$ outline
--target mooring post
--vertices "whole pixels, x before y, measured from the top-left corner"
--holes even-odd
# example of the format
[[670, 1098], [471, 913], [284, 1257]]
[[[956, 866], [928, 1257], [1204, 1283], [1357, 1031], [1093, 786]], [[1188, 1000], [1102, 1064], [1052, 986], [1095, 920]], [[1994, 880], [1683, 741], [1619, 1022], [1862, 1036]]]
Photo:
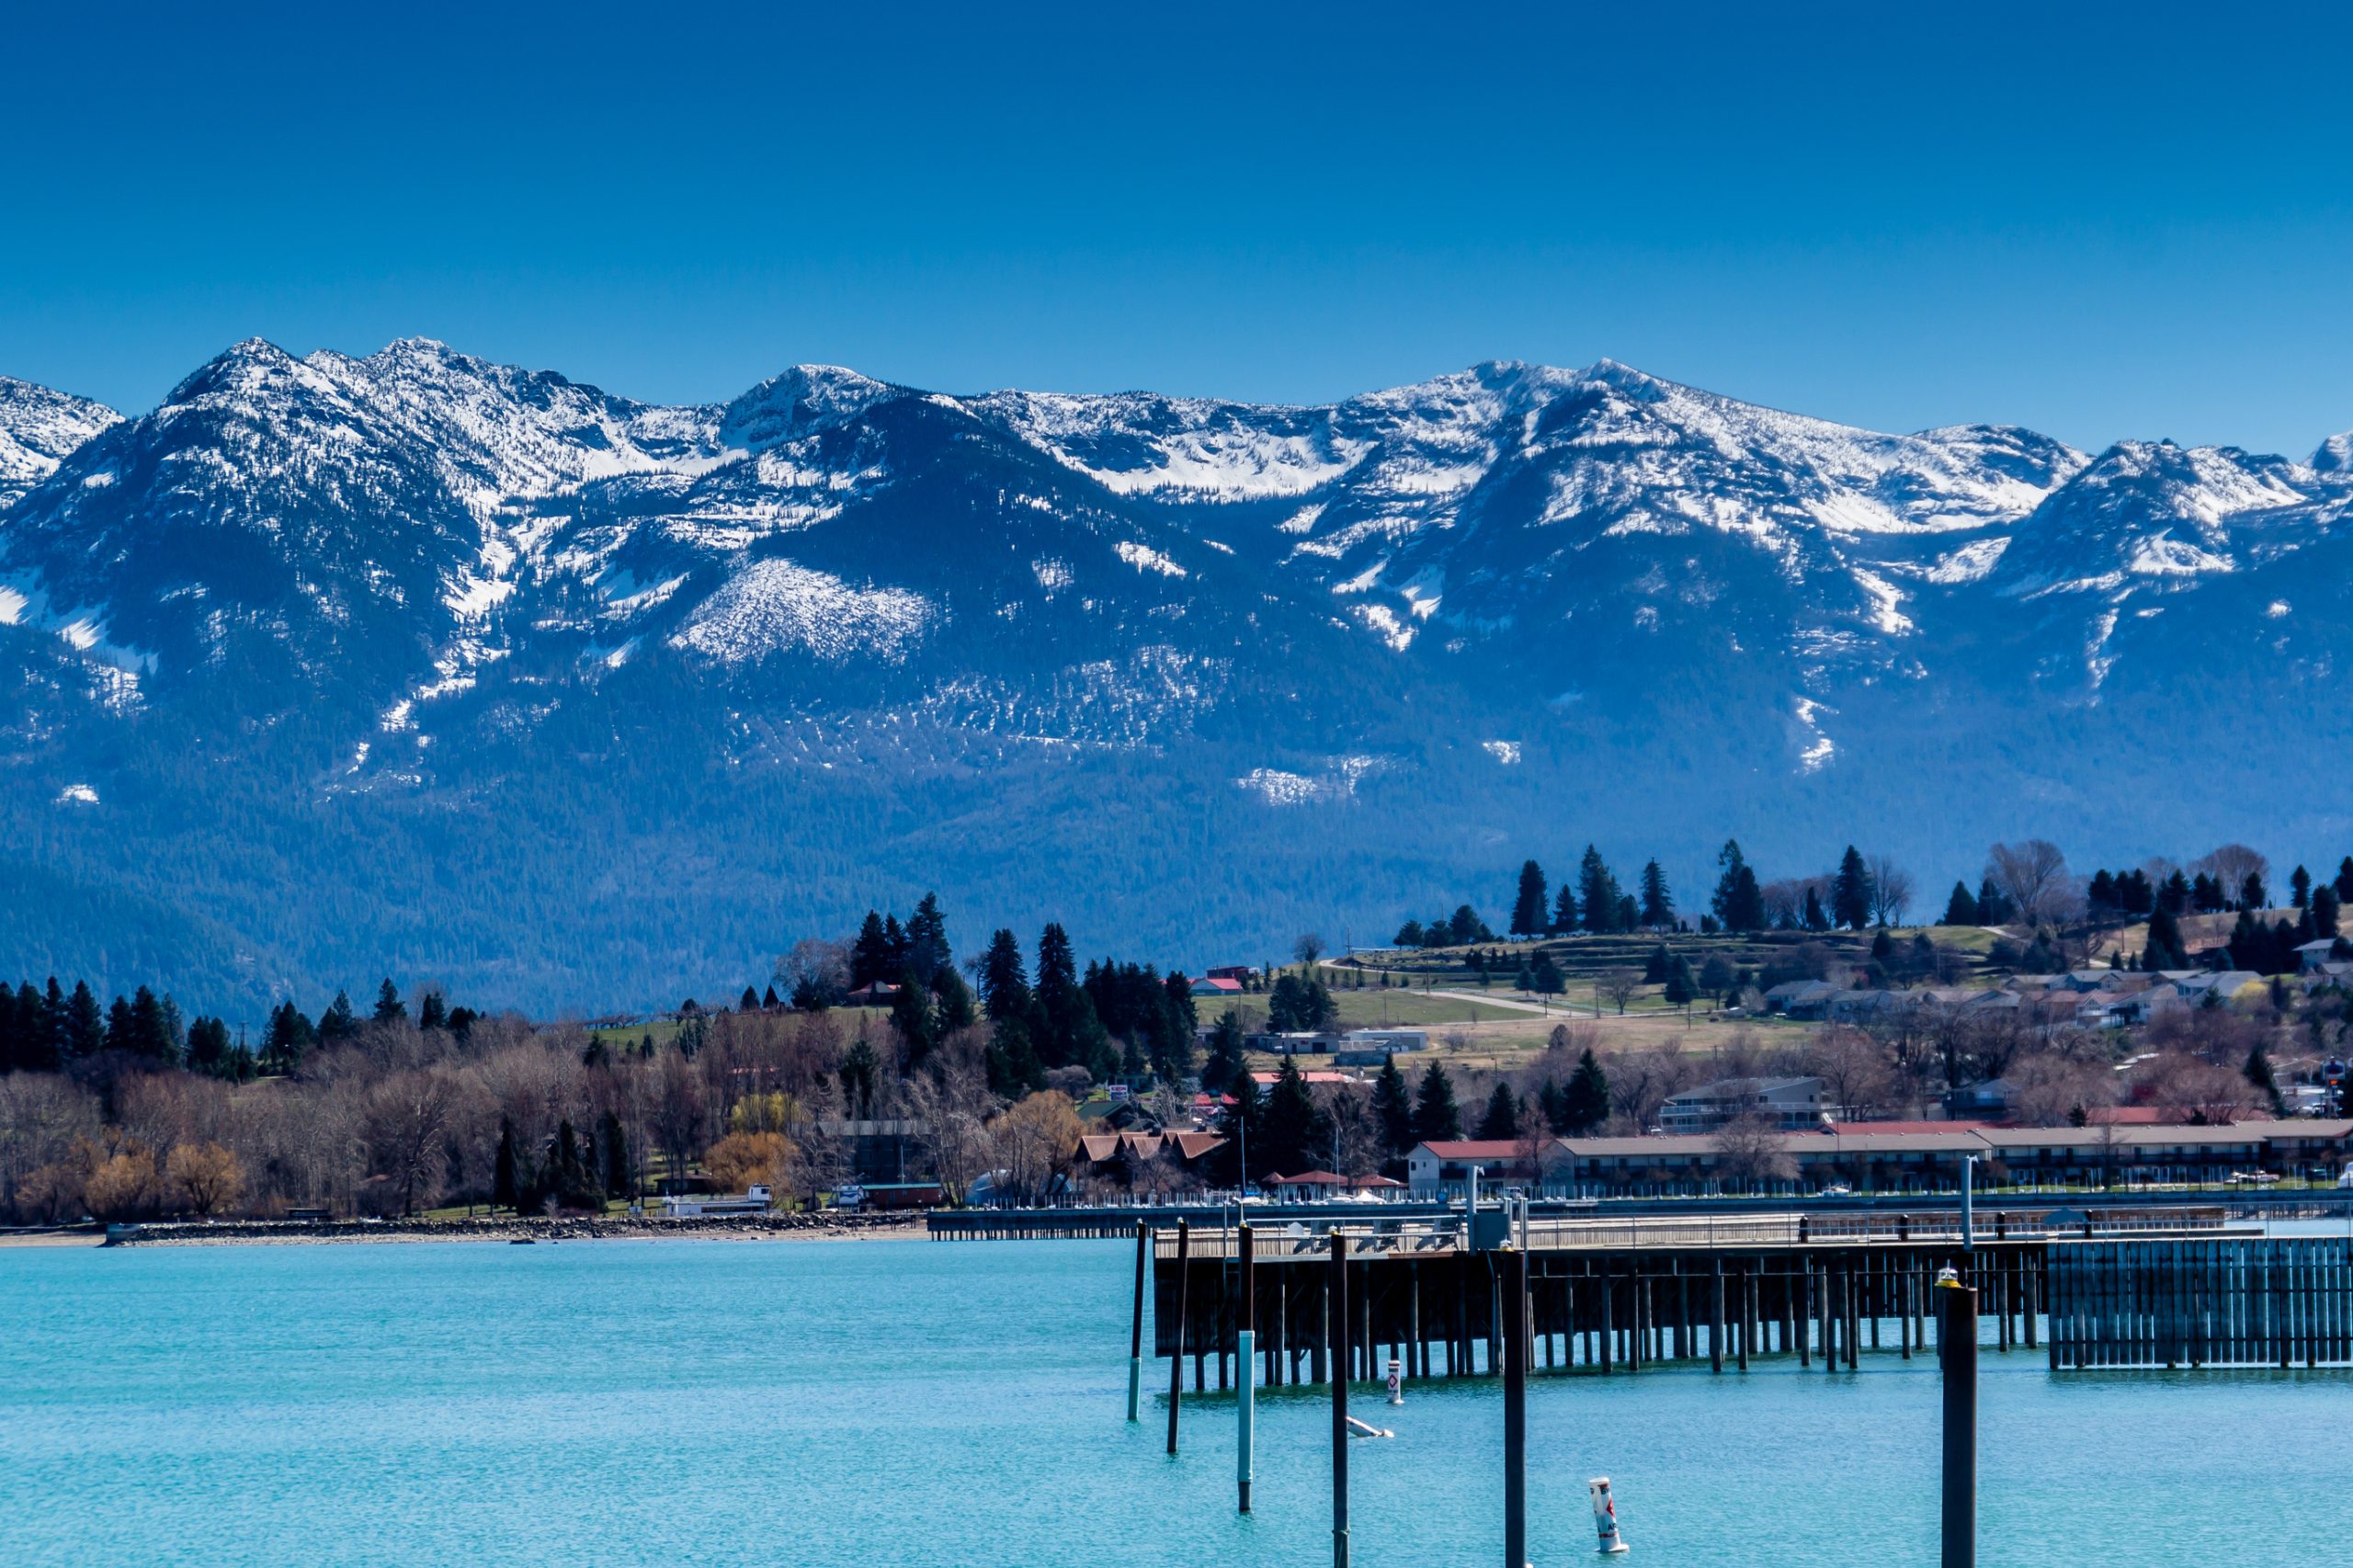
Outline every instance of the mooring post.
[[1949, 1269], [1937, 1287], [1941, 1307], [1938, 1322], [1943, 1385], [1941, 1568], [1974, 1568], [1976, 1506], [1977, 1362], [1976, 1293]]
[[1172, 1346], [1166, 1450], [1172, 1457], [1178, 1452], [1178, 1428], [1181, 1396], [1189, 1278], [1188, 1272], [1189, 1232], [1188, 1221], [1180, 1218], [1177, 1228], [1176, 1269], [1177, 1287], [1174, 1341]]
[[[1348, 1383], [1343, 1363], [1336, 1354], [1332, 1381], [1333, 1532], [1334, 1568], [1348, 1568], [1349, 1548], [1347, 1472], [1347, 1446], [1350, 1440], [1347, 1407]], [[1347, 1282], [1346, 1235], [1336, 1227], [1330, 1233], [1329, 1291], [1334, 1311], [1327, 1316], [1327, 1337], [1345, 1334], [1345, 1325]], [[1333, 1347], [1336, 1352], [1344, 1349], [1345, 1339], [1334, 1337]]]
[[1151, 1233], [1147, 1221], [1140, 1219], [1137, 1225], [1131, 1327], [1131, 1351], [1128, 1394], [1127, 1418], [1131, 1423], [1140, 1420], [1142, 1348], [1144, 1299]]
[[1502, 1256], [1502, 1293], [1507, 1322], [1505, 1333], [1504, 1477], [1506, 1568], [1528, 1568], [1526, 1518], [1526, 1404], [1529, 1351], [1527, 1272], [1526, 1253], [1508, 1249]]
[[1255, 1252], [1252, 1228], [1245, 1222], [1238, 1229], [1239, 1249], [1236, 1371], [1238, 1512], [1250, 1513], [1254, 1463], [1255, 1381], [1254, 1353]]

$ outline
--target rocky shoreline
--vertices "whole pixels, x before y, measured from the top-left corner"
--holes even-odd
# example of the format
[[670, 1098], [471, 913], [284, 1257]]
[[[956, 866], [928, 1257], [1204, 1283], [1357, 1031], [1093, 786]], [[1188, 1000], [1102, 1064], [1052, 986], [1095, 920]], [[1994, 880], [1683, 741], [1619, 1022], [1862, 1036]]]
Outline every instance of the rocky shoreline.
[[473, 1219], [412, 1219], [196, 1222], [182, 1221], [108, 1226], [105, 1244], [109, 1246], [299, 1244], [326, 1242], [541, 1242], [691, 1237], [701, 1239], [844, 1239], [920, 1236], [926, 1233], [922, 1215], [897, 1213], [782, 1213], [690, 1217], [571, 1216], [551, 1219], [507, 1216]]

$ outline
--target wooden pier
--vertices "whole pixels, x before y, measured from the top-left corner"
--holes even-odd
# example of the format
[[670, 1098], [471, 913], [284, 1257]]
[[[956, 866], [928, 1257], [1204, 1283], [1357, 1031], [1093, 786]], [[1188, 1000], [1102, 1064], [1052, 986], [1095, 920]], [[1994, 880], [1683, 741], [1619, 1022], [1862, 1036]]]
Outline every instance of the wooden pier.
[[[1864, 1353], [1906, 1358], [1936, 1352], [1934, 1284], [1946, 1267], [1976, 1290], [1991, 1351], [2046, 1349], [2055, 1368], [2353, 1364], [2353, 1251], [2343, 1239], [2271, 1240], [2229, 1231], [2221, 1210], [1983, 1211], [1966, 1245], [1955, 1213], [1536, 1220], [1511, 1235], [1527, 1257], [1534, 1371], [1631, 1373], [1651, 1363], [1706, 1361], [1717, 1372], [1770, 1356], [1830, 1371], [1857, 1369]], [[1351, 1379], [1379, 1380], [1393, 1357], [1409, 1380], [1493, 1376], [1505, 1367], [1502, 1254], [1468, 1247], [1459, 1219], [1315, 1228], [1258, 1214], [1253, 1239], [1253, 1321], [1262, 1387], [1325, 1383], [1337, 1357]], [[1152, 1278], [1154, 1355], [1190, 1358], [1195, 1390], [1232, 1387], [1241, 1275], [1235, 1230], [1215, 1224], [1190, 1228], [1181, 1265], [1174, 1231], [1156, 1232]], [[1330, 1322], [1330, 1229], [1347, 1235], [1347, 1322]]]

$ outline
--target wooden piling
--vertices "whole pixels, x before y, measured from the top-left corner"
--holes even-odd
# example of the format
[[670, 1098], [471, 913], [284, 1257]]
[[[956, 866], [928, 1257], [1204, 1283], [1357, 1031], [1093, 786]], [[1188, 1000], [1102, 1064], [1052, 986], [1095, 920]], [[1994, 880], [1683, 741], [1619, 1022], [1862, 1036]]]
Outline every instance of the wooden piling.
[[1514, 1248], [1502, 1253], [1501, 1289], [1506, 1321], [1503, 1328], [1505, 1362], [1504, 1435], [1505, 1464], [1504, 1484], [1506, 1568], [1527, 1568], [1526, 1499], [1526, 1403], [1529, 1352], [1529, 1304], [1526, 1255]]
[[[1344, 1374], [1332, 1379], [1333, 1549], [1335, 1568], [1349, 1568], [1348, 1489], [1348, 1444], [1350, 1440], [1347, 1406], [1348, 1382]], [[1336, 1311], [1326, 1314], [1327, 1329], [1346, 1323], [1347, 1240], [1344, 1233], [1336, 1229], [1330, 1234], [1329, 1299]], [[1340, 1355], [1333, 1358], [1336, 1368], [1344, 1365]], [[1342, 1347], [1336, 1344], [1331, 1347], [1337, 1352]]]
[[1137, 1222], [1131, 1324], [1131, 1350], [1128, 1393], [1127, 1420], [1132, 1423], [1140, 1420], [1142, 1358], [1144, 1298], [1148, 1258], [1152, 1242], [1150, 1229], [1146, 1221], [1140, 1219]]
[[1178, 1452], [1178, 1436], [1187, 1324], [1187, 1300], [1189, 1283], [1189, 1223], [1181, 1218], [1177, 1225], [1176, 1336], [1171, 1349], [1171, 1368], [1166, 1440], [1166, 1452], [1173, 1457]]

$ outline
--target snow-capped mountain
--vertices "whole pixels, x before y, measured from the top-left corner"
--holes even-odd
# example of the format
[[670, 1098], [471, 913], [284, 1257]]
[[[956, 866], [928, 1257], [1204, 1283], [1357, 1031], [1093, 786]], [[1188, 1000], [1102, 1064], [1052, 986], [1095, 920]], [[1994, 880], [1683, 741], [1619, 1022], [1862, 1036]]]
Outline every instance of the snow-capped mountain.
[[61, 460], [120, 417], [104, 405], [0, 374], [0, 509], [5, 509], [56, 470]]
[[[2165, 783], [2154, 812], [2213, 816], [2234, 769], [2293, 765], [2241, 734], [2248, 707], [2292, 707], [2302, 748], [2341, 730], [2333, 682], [2353, 646], [2338, 537], [2353, 502], [2353, 450], [2338, 437], [2309, 461], [2134, 442], [2091, 458], [2030, 431], [1991, 424], [1886, 436], [1743, 403], [1606, 361], [1580, 370], [1498, 362], [1317, 408], [1130, 395], [934, 394], [828, 367], [794, 367], [727, 403], [659, 407], [409, 338], [363, 358], [237, 344], [138, 418], [0, 381], [0, 759], [20, 781], [9, 825], [41, 845], [60, 917], [27, 939], [129, 921], [258, 986], [392, 955], [538, 1001], [586, 1002], [603, 976], [653, 997], [904, 890], [933, 882], [976, 921], [1059, 915], [1179, 948], [1358, 918], [1360, 937], [1442, 882], [1458, 899], [1552, 835], [1621, 839], [1697, 876], [1723, 835], [1802, 861], [1824, 835], [1870, 837], [1928, 864], [1990, 835], [2079, 830], [2177, 850], [2167, 823], [2119, 824], [2098, 805], [2115, 763], [2188, 737], [2230, 764]], [[273, 879], [322, 890], [352, 877], [324, 923], [272, 902]], [[507, 912], [520, 902], [561, 953], [516, 954]], [[2353, 801], [2325, 784], [2299, 808], [2316, 821], [2353, 820]], [[389, 891], [424, 879], [439, 890], [428, 914]], [[177, 906], [188, 887], [210, 889], [200, 920]], [[2211, 837], [2280, 831], [2217, 819]]]

